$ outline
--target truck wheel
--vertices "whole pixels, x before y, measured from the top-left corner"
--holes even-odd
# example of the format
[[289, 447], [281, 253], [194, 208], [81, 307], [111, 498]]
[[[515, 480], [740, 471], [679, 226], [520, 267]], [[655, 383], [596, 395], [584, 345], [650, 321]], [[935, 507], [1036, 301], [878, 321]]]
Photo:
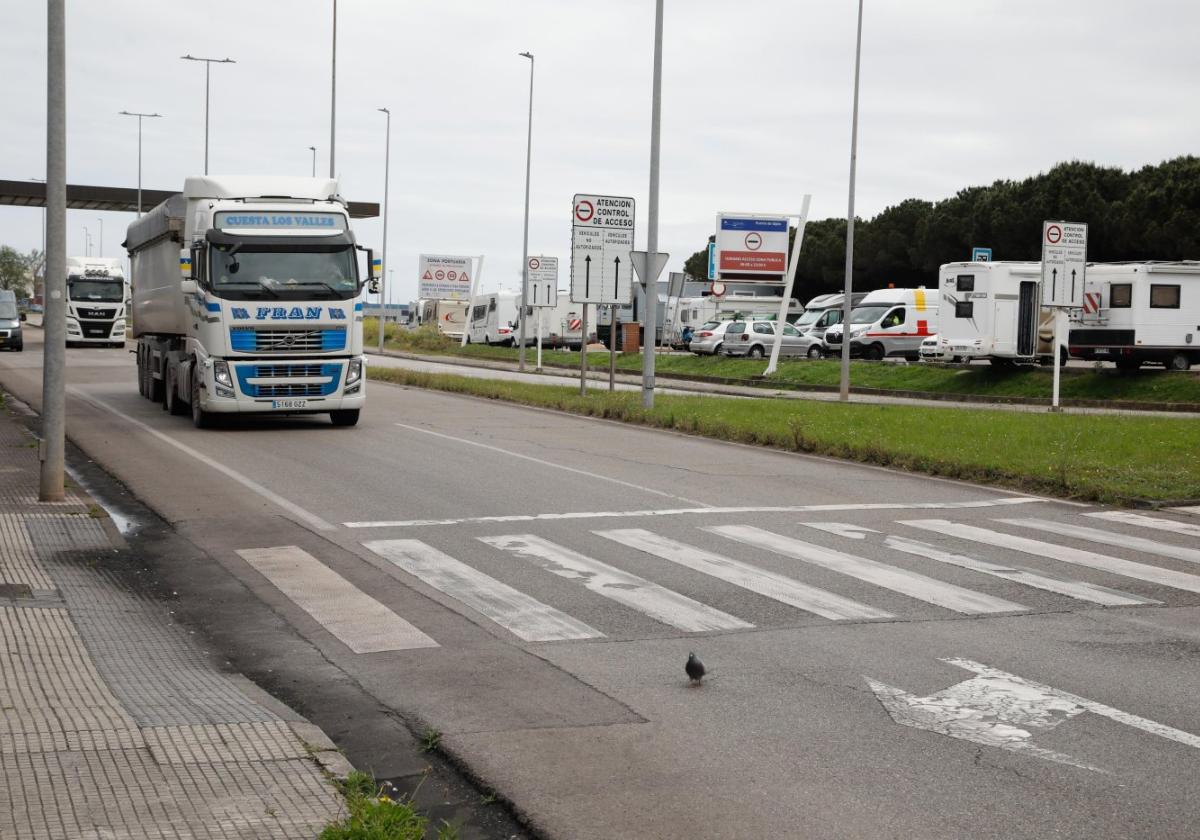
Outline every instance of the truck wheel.
[[139, 349], [136, 360], [137, 380], [138, 391], [140, 396], [146, 397], [145, 367], [143, 360], [142, 355]]
[[194, 364], [191, 371], [190, 405], [192, 420], [194, 427], [201, 429], [211, 428], [214, 424], [212, 414], [201, 409], [200, 404], [200, 377]]
[[354, 426], [358, 423], [360, 414], [360, 409], [352, 409], [350, 410], [335, 410], [330, 412], [331, 421], [334, 426], [343, 427], [350, 427]]
[[163, 381], [155, 379], [152, 366], [148, 357], [146, 363], [146, 392], [145, 396], [152, 402], [158, 402], [162, 400]]
[[879, 344], [872, 344], [866, 348], [864, 355], [867, 359], [877, 361], [884, 359], [885, 353], [883, 346]]
[[823, 355], [821, 346], [814, 344], [808, 350], [806, 355], [810, 359], [821, 359]]
[[764, 357], [764, 349], [759, 345], [755, 345], [750, 348], [749, 353], [750, 358], [760, 359]]
[[1191, 361], [1187, 355], [1182, 352], [1178, 352], [1171, 357], [1166, 366], [1167, 369], [1173, 371], [1186, 371], [1190, 369], [1191, 365]]
[[178, 392], [177, 374], [169, 374], [167, 384], [164, 390], [163, 407], [171, 416], [182, 416], [187, 413], [183, 402], [179, 397]]

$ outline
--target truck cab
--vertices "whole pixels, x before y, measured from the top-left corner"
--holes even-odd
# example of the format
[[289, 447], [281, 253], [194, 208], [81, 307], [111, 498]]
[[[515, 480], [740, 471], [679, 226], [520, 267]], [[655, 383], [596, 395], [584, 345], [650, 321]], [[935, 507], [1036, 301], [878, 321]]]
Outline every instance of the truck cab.
[[124, 346], [126, 335], [126, 302], [128, 290], [121, 261], [115, 258], [87, 257], [67, 257], [66, 345], [81, 345]]

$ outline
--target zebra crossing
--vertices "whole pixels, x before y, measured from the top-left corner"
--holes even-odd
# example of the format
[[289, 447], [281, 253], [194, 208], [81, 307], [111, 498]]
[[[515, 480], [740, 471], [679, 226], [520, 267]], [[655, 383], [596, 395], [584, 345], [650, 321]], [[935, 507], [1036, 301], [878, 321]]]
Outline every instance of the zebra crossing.
[[[1200, 565], [1200, 551], [1188, 544], [1194, 525], [1167, 518], [1116, 511], [1082, 513], [1086, 521], [1003, 516], [963, 522], [940, 518], [904, 518], [871, 528], [842, 522], [788, 520], [774, 529], [740, 523], [691, 526], [684, 537], [644, 528], [598, 528], [556, 541], [533, 532], [474, 536], [481, 546], [455, 557], [437, 545], [439, 531], [424, 533], [425, 539], [375, 539], [359, 543], [388, 574], [409, 585], [417, 581], [440, 594], [444, 603], [481, 625], [491, 625], [525, 643], [558, 643], [611, 637], [623, 614], [636, 613], [660, 626], [664, 634], [746, 632], [787, 623], [754, 619], [730, 607], [758, 595], [798, 621], [850, 622], [917, 619], [942, 610], [963, 616], [1012, 615], [1045, 608], [1068, 609], [1073, 606], [1140, 607], [1165, 604], [1170, 591], [1200, 594], [1200, 574], [1171, 567]], [[355, 654], [439, 647], [436, 630], [414, 625], [303, 550], [289, 546], [238, 550], [238, 554], [291, 601]], [[743, 593], [715, 605], [693, 595], [715, 589]], [[689, 595], [675, 590], [681, 576], [699, 576]], [[571, 614], [580, 599], [590, 599], [586, 622]], [[853, 588], [853, 598], [838, 591], [838, 582]], [[544, 572], [565, 583], [550, 587]], [[1117, 555], [1135, 551], [1138, 561]], [[988, 559], [972, 556], [982, 548]]]

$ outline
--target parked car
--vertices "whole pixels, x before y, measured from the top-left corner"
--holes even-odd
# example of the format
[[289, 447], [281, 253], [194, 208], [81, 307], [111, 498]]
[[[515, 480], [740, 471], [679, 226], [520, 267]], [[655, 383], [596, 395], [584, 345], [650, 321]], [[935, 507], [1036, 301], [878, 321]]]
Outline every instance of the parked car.
[[0, 290], [0, 348], [7, 348], [20, 352], [23, 348], [22, 322], [26, 319], [25, 313], [19, 313], [15, 296], [11, 290]]
[[940, 337], [935, 334], [924, 339], [919, 349], [919, 356], [922, 361], [936, 361], [941, 358]]
[[[760, 358], [771, 353], [776, 334], [776, 322], [767, 320], [756, 320], [752, 321], [736, 321], [729, 324], [726, 329], [723, 345], [723, 353], [728, 356], [747, 356], [753, 358]], [[810, 358], [819, 358], [823, 355], [821, 337], [814, 335], [805, 335], [790, 324], [784, 323], [780, 351], [781, 357], [806, 356]]]
[[726, 331], [729, 325], [736, 322], [732, 320], [725, 320], [721, 321], [708, 321], [701, 325], [693, 334], [689, 347], [690, 351], [699, 355], [716, 355], [721, 352], [723, 345]]

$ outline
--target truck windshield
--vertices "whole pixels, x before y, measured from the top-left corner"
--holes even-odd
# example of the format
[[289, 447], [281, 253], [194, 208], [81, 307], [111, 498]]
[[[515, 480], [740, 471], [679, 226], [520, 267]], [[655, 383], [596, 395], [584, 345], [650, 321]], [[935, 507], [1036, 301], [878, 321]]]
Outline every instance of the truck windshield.
[[123, 300], [124, 285], [121, 279], [100, 279], [73, 277], [68, 277], [68, 295], [70, 300], [75, 301], [108, 302], [119, 302]]
[[357, 265], [352, 248], [347, 246], [316, 246], [299, 249], [294, 246], [272, 248], [268, 246], [215, 245], [211, 246], [210, 278], [213, 291], [217, 296], [235, 300], [258, 299], [263, 297], [294, 300], [319, 298], [350, 299], [358, 294]]

